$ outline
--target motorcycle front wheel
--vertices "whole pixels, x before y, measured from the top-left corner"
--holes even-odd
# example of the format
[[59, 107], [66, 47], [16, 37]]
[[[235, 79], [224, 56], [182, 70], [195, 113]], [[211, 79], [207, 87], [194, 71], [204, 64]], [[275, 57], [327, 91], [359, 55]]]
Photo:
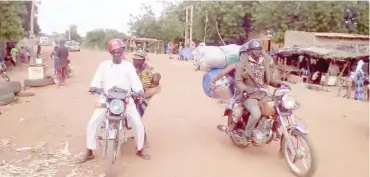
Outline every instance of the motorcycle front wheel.
[[[230, 138], [234, 145], [240, 148], [245, 148], [249, 146], [249, 144], [246, 139], [244, 135], [244, 131], [239, 131], [239, 129], [237, 129], [237, 131], [233, 134], [230, 135]], [[228, 118], [228, 126], [233, 123], [232, 116], [233, 115], [229, 115]], [[237, 126], [236, 128], [238, 128]]]
[[[296, 152], [292, 153], [289, 148], [287, 137], [283, 137], [281, 141], [281, 146], [282, 154], [290, 169], [293, 174], [298, 177], [312, 177], [315, 173], [317, 169], [317, 157], [311, 142], [306, 135], [296, 130], [294, 130], [291, 135], [292, 139], [293, 148]], [[299, 161], [303, 162], [303, 166], [304, 170], [300, 169], [295, 163]], [[307, 160], [310, 160], [310, 166], [307, 166]], [[293, 143], [293, 139], [297, 139], [297, 143]], [[306, 143], [307, 147], [303, 147], [302, 143]], [[310, 157], [309, 159], [307, 158]]]
[[2, 78], [8, 82], [10, 81], [10, 77], [5, 73], [1, 73]]
[[107, 141], [106, 144], [105, 162], [106, 166], [105, 170], [106, 172], [104, 173], [108, 176], [114, 176], [115, 174], [115, 166], [117, 155], [117, 142], [114, 138], [114, 140], [105, 140]]

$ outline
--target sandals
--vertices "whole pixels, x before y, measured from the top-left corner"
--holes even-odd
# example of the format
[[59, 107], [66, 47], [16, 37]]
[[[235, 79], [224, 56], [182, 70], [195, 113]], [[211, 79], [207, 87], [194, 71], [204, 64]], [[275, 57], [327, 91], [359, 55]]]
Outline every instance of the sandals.
[[138, 151], [137, 151], [136, 155], [140, 157], [145, 160], [150, 160], [151, 158], [151, 157], [148, 153], [147, 154], [143, 148], [142, 150]]
[[94, 155], [85, 155], [84, 157], [76, 162], [78, 164], [84, 163], [88, 161], [93, 160], [95, 158]]

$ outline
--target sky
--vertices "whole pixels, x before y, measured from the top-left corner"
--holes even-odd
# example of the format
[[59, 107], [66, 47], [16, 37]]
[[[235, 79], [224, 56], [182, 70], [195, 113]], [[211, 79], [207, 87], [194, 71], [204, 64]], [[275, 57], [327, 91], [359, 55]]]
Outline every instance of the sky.
[[127, 24], [130, 19], [130, 14], [141, 14], [140, 7], [142, 3], [151, 5], [154, 13], [158, 16], [162, 13], [162, 4], [156, 0], [84, 0], [41, 0], [41, 3], [38, 8], [38, 20], [42, 33], [51, 34], [54, 32], [60, 33], [66, 31], [70, 25], [78, 25], [78, 32], [81, 36], [85, 36], [87, 32], [99, 28], [115, 29], [122, 32], [128, 32], [129, 28]]

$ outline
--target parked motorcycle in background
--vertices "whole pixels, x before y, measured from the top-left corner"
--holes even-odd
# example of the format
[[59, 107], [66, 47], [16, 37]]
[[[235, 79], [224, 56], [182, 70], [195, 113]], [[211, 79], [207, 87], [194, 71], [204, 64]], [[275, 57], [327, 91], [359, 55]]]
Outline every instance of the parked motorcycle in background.
[[6, 71], [6, 65], [4, 63], [0, 63], [0, 74], [3, 79], [9, 82], [10, 81], [10, 77], [8, 75]]
[[[272, 95], [267, 92], [269, 91], [262, 89], [259, 93], [264, 92], [266, 98], [258, 103], [261, 108], [262, 116], [254, 128], [250, 139], [248, 140], [245, 134], [245, 127], [248, 121], [249, 115], [248, 111], [244, 108], [243, 110], [243, 114], [236, 126], [233, 132], [229, 133], [230, 138], [234, 145], [241, 148], [245, 148], [251, 144], [255, 146], [259, 146], [263, 144], [269, 144], [273, 140], [277, 141], [280, 140], [280, 153], [284, 158], [293, 174], [298, 177], [309, 177], [313, 176], [317, 169], [317, 162], [316, 155], [311, 143], [308, 138], [308, 132], [304, 123], [294, 116], [293, 111], [297, 109], [299, 105], [293, 97], [289, 93], [291, 89], [284, 87], [276, 88]], [[228, 117], [228, 126], [233, 120], [232, 109], [241, 104], [236, 102], [235, 95], [232, 100], [225, 101], [228, 106], [223, 115]], [[226, 125], [218, 125], [217, 128], [221, 131], [226, 132]], [[248, 95], [244, 94], [246, 98], [256, 93]], [[298, 162], [302, 162], [301, 166], [297, 165]], [[307, 164], [307, 160], [309, 160], [310, 165]]]

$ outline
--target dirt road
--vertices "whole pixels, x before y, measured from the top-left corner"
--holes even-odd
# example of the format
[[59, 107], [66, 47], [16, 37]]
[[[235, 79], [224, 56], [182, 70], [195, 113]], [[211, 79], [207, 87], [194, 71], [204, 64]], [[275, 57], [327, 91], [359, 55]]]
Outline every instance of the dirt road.
[[[216, 130], [216, 125], [220, 123], [226, 123], [226, 119], [222, 117], [223, 109], [216, 101], [208, 98], [203, 94], [201, 86], [201, 78], [203, 73], [193, 71], [193, 67], [190, 62], [169, 61], [167, 56], [152, 54], [150, 58], [151, 62], [162, 75], [162, 92], [153, 98], [144, 118], [151, 146], [150, 151], [152, 158], [149, 162], [138, 158], [134, 154], [134, 144], [130, 143], [124, 147], [123, 158], [119, 160], [122, 164], [120, 171], [121, 176], [138, 177], [220, 177], [228, 176], [239, 177], [253, 176], [266, 177], [285, 177], [292, 176], [283, 159], [278, 157], [278, 143], [274, 142], [270, 145], [240, 149], [234, 146], [226, 135]], [[67, 140], [70, 153], [77, 154], [85, 150], [85, 128], [97, 100], [87, 93], [90, 81], [100, 61], [110, 58], [108, 53], [96, 51], [82, 51], [71, 54], [73, 77], [69, 79], [66, 86], [58, 88], [54, 85], [46, 87], [29, 89], [37, 96], [26, 98], [20, 98], [20, 103], [0, 108], [2, 112], [0, 116], [0, 139], [9, 139], [12, 147], [0, 146], [0, 160], [20, 159], [31, 154], [36, 159], [33, 152], [16, 152], [15, 149], [36, 144], [40, 142], [46, 142], [50, 149], [57, 151]], [[334, 97], [336, 92], [325, 93], [308, 90], [299, 85], [293, 85], [294, 92], [303, 107], [295, 113], [307, 122], [310, 132], [310, 136], [317, 150], [319, 161], [319, 167], [316, 177], [345, 177], [349, 176], [364, 177], [369, 176], [369, 124], [368, 120], [369, 107], [368, 103]], [[89, 170], [100, 171], [99, 164], [102, 159], [98, 158], [94, 161], [88, 162], [80, 167], [87, 170], [82, 176], [94, 176]], [[26, 71], [17, 70], [10, 73], [13, 80], [20, 80], [27, 77]], [[66, 176], [74, 167], [66, 167], [56, 176]]]

